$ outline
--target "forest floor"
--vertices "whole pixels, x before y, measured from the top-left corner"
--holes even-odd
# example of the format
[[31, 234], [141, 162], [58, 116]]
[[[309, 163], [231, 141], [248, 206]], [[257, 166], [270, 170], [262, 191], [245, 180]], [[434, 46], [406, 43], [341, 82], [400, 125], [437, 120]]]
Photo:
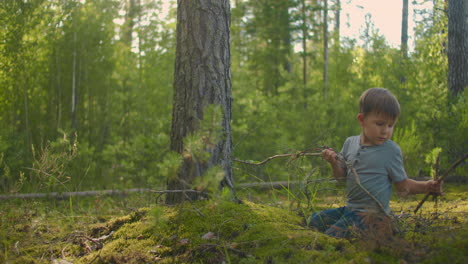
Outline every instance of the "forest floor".
[[[226, 263], [446, 263], [465, 263], [468, 258], [468, 195], [468, 185], [446, 185], [444, 196], [438, 199], [436, 209], [433, 201], [427, 201], [416, 215], [412, 212], [422, 196], [417, 196], [402, 200], [395, 198], [390, 205], [397, 216], [396, 226], [399, 233], [392, 235], [370, 232], [362, 237], [349, 239], [337, 239], [329, 237], [305, 226], [305, 217], [312, 212], [306, 201], [297, 202], [293, 191], [279, 190], [262, 191], [240, 190], [237, 195], [243, 203], [235, 203], [221, 195], [212, 199], [170, 207], [162, 205], [158, 197], [153, 194], [133, 194], [123, 197], [112, 197], [108, 196], [65, 199], [5, 200], [0, 203], [0, 263]], [[334, 191], [324, 191], [310, 201], [315, 210], [343, 206], [343, 195]]]

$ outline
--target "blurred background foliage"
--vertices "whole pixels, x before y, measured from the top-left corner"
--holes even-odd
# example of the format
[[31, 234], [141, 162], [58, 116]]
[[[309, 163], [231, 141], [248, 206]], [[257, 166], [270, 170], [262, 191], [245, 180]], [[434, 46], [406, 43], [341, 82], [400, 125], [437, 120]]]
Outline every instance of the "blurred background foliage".
[[[35, 1], [1, 1], [0, 8], [0, 192], [67, 191], [96, 189], [147, 187], [162, 187], [181, 161], [169, 151], [175, 47], [176, 1], [39, 0]], [[330, 18], [323, 20], [324, 1], [273, 0], [269, 1], [231, 0], [231, 56], [234, 157], [243, 160], [261, 160], [272, 155], [329, 146], [339, 150], [346, 137], [358, 134], [361, 129], [356, 121], [358, 97], [366, 88], [383, 87], [390, 89], [400, 100], [402, 113], [393, 138], [402, 148], [409, 176], [429, 176], [432, 166], [424, 161], [436, 148], [440, 148], [440, 167], [445, 168], [467, 150], [468, 134], [468, 119], [467, 92], [450, 101], [447, 82], [447, 17], [441, 0], [434, 1], [433, 9], [420, 9], [414, 39], [415, 45], [405, 57], [399, 48], [391, 47], [369, 21], [362, 30], [361, 45], [355, 40], [339, 36], [339, 28], [331, 26], [339, 13], [338, 1], [331, 1], [328, 6]], [[235, 182], [301, 180], [313, 168], [320, 168], [318, 177], [325, 178], [331, 173], [320, 158], [310, 157], [298, 163], [292, 174], [285, 160], [273, 161], [260, 169], [235, 164]], [[324, 49], [324, 24], [328, 25], [328, 48]], [[458, 169], [455, 174], [467, 176], [466, 166]], [[163, 12], [163, 3], [169, 6], [169, 12]], [[326, 84], [324, 79], [325, 63], [328, 75]], [[401, 23], [400, 17], [390, 23]]]

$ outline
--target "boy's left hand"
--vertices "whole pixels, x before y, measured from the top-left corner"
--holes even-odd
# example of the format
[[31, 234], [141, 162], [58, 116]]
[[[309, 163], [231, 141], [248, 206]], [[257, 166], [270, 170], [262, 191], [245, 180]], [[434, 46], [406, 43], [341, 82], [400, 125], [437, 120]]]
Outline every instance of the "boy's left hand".
[[426, 187], [427, 193], [434, 195], [443, 195], [442, 189], [443, 181], [433, 180], [428, 180], [427, 183]]

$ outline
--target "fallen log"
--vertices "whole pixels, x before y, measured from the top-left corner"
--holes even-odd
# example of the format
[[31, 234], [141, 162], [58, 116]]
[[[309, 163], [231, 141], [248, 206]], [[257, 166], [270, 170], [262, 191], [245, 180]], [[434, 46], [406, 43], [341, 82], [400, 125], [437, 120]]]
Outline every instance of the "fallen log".
[[[111, 196], [122, 196], [127, 195], [133, 193], [144, 193], [148, 192], [161, 194], [177, 192], [195, 192], [200, 193], [200, 191], [192, 190], [158, 190], [147, 188], [132, 188], [134, 189], [114, 190], [96, 190], [90, 191], [68, 192], [35, 193], [24, 193], [4, 194], [0, 195], [0, 200], [17, 199], [38, 199], [43, 198], [66, 199], [73, 197], [100, 196], [106, 195]], [[248, 188], [271, 189], [279, 189], [286, 188], [299, 185], [300, 184], [304, 184], [304, 182], [298, 181], [277, 181], [273, 182], [264, 182], [242, 183], [235, 186], [242, 189]], [[306, 183], [329, 181], [334, 181], [334, 179], [317, 179], [306, 182]]]
[[102, 190], [90, 191], [68, 192], [62, 192], [40, 193], [22, 193], [6, 194], [0, 195], [0, 200], [13, 199], [28, 199], [49, 198], [64, 199], [72, 197], [98, 196], [101, 195], [126, 195], [131, 193], [142, 192], [149, 192], [153, 189], [141, 188], [133, 188], [135, 189], [115, 190]]

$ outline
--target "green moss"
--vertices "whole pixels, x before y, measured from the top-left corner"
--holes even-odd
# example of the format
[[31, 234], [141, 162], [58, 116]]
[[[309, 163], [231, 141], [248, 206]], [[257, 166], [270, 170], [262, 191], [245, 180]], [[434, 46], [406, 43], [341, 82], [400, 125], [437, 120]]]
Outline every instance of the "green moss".
[[91, 235], [95, 237], [95, 236], [99, 236], [103, 235], [108, 234], [112, 231], [119, 229], [122, 225], [140, 220], [142, 217], [146, 215], [149, 209], [147, 208], [142, 208], [128, 215], [113, 219], [107, 222], [103, 223], [96, 224], [92, 226], [91, 227]]
[[[466, 253], [468, 232], [466, 228], [468, 203], [466, 196], [454, 194], [439, 200], [436, 215], [433, 202], [427, 201], [423, 209], [418, 215], [404, 214], [400, 220], [401, 235], [385, 244], [380, 241], [335, 239], [303, 226], [304, 217], [297, 214], [310, 209], [290, 211], [291, 202], [278, 192], [274, 195], [279, 200], [267, 199], [268, 205], [261, 203], [262, 197], [255, 197], [257, 202], [244, 201], [240, 204], [221, 199], [182, 204], [174, 207], [154, 205], [112, 218], [102, 223], [95, 223], [107, 218], [98, 214], [90, 216], [74, 209], [76, 217], [70, 218], [66, 212], [28, 205], [22, 207], [3, 207], [0, 213], [1, 227], [0, 262], [15, 263], [47, 263], [55, 259], [63, 259], [75, 263], [259, 263], [400, 263], [403, 259], [408, 263], [462, 263], [468, 257]], [[405, 200], [393, 200], [391, 207], [395, 210], [410, 213], [422, 197], [413, 197]], [[315, 208], [332, 207], [342, 196], [316, 199]], [[465, 191], [457, 187], [449, 191]]]
[[157, 257], [149, 249], [154, 246], [154, 241], [146, 239], [128, 239], [120, 238], [109, 242], [100, 250], [86, 256], [80, 259], [77, 263], [89, 263], [94, 260], [93, 264], [94, 263], [148, 263], [156, 261]]
[[[337, 262], [348, 260], [356, 251], [348, 241], [335, 239], [301, 226], [302, 219], [287, 210], [249, 202], [239, 204], [226, 201], [202, 202], [196, 203], [197, 210], [190, 205], [186, 204], [177, 209], [180, 213], [172, 215], [170, 228], [166, 230], [166, 235], [173, 238], [166, 241], [166, 245], [171, 247], [181, 260], [197, 262], [228, 261], [235, 263], [256, 263], [260, 262], [283, 263], [287, 262], [296, 263], [310, 263], [310, 261], [320, 261], [331, 260]], [[159, 230], [159, 234], [165, 233], [163, 230]]]

